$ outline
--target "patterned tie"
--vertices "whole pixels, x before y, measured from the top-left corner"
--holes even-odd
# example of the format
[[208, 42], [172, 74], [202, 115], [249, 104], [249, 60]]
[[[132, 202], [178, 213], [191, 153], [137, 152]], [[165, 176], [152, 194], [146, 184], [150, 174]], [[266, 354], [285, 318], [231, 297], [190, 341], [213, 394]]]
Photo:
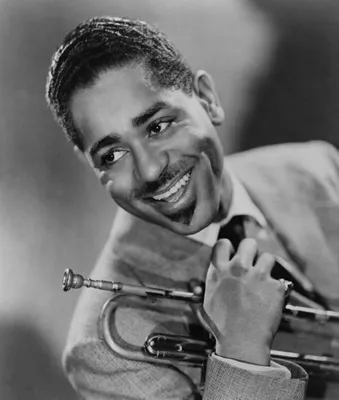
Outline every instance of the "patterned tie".
[[[278, 261], [276, 258], [275, 264], [270, 275], [277, 280], [281, 278], [293, 282], [295, 291], [301, 295], [323, 307], [328, 309], [327, 301], [316, 291], [307, 287], [300, 276], [300, 272], [292, 265], [288, 263], [280, 257]], [[230, 240], [236, 253], [240, 243], [246, 236], [245, 222], [249, 218], [240, 214], [239, 216], [235, 216], [224, 226], [220, 228], [218, 239], [226, 238]], [[267, 243], [269, 248], [270, 241], [272, 244], [272, 248], [276, 247], [276, 240], [273, 244], [273, 238], [269, 238]], [[257, 238], [252, 235], [253, 239], [258, 239]]]

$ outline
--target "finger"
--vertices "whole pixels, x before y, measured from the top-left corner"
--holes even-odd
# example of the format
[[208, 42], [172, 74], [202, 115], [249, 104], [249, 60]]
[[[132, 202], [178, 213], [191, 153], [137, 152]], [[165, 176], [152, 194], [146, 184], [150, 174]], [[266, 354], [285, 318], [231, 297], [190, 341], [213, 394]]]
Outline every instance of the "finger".
[[222, 239], [218, 240], [213, 249], [212, 258], [212, 263], [217, 270], [217, 271], [221, 272], [222, 271], [226, 268], [231, 256], [231, 255], [234, 251], [233, 247], [231, 243], [228, 239]]
[[275, 263], [275, 257], [271, 254], [266, 252], [262, 252], [259, 256], [257, 261], [255, 265], [255, 272], [260, 274], [263, 276], [270, 276], [271, 274], [272, 268], [274, 267]]
[[245, 238], [240, 244], [237, 252], [235, 256], [239, 263], [239, 264], [248, 269], [254, 265], [254, 258], [256, 257], [258, 250], [257, 242], [254, 239], [250, 238]]

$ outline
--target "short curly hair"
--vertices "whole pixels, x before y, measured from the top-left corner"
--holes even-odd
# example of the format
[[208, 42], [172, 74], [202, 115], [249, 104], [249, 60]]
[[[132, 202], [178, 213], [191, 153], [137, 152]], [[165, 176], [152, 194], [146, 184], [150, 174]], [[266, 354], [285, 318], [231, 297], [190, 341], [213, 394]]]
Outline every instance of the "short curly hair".
[[74, 125], [69, 110], [69, 102], [75, 90], [89, 86], [94, 83], [100, 74], [112, 68], [120, 68], [126, 65], [134, 63], [142, 66], [151, 84], [170, 90], [181, 90], [190, 96], [193, 91], [193, 72], [181, 54], [162, 32], [153, 26], [143, 21], [114, 17], [94, 17], [80, 24], [66, 36], [63, 42], [53, 56], [47, 79], [46, 90], [46, 100], [57, 122], [61, 125], [69, 140], [83, 151], [81, 136]]

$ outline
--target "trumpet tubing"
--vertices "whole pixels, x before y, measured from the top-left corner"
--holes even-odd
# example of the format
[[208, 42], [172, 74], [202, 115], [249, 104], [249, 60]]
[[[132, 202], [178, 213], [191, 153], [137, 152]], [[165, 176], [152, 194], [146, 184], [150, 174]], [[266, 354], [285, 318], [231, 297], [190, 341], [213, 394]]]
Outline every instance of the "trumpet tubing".
[[[101, 290], [110, 291], [116, 294], [121, 293], [146, 297], [160, 298], [184, 301], [190, 303], [202, 303], [203, 299], [202, 294], [196, 294], [200, 292], [199, 288], [190, 284], [191, 287], [195, 287], [193, 292], [179, 291], [156, 287], [147, 287], [135, 285], [130, 285], [119, 282], [101, 280], [85, 279], [80, 274], [76, 274], [70, 269], [66, 269], [62, 282], [63, 291], [68, 291], [71, 289], [77, 289], [83, 287], [93, 288]], [[285, 315], [305, 319], [314, 320], [320, 322], [339, 322], [339, 312], [330, 311], [319, 308], [313, 308], [297, 306], [287, 304], [284, 308]], [[291, 294], [293, 297], [293, 289]]]

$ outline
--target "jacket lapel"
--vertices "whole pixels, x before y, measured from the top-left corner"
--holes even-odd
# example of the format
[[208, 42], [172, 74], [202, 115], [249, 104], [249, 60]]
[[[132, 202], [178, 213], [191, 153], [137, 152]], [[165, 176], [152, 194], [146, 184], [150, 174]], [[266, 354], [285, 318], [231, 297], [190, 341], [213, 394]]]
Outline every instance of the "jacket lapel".
[[240, 157], [230, 158], [225, 165], [233, 171], [243, 184], [258, 207], [263, 213], [285, 248], [291, 258], [307, 276], [321, 294], [325, 296], [332, 304], [339, 303], [339, 207], [326, 197], [326, 186], [319, 194], [319, 184], [316, 191], [313, 182], [315, 177], [293, 174], [293, 170], [283, 167], [279, 160], [268, 168], [255, 162], [253, 158]]

